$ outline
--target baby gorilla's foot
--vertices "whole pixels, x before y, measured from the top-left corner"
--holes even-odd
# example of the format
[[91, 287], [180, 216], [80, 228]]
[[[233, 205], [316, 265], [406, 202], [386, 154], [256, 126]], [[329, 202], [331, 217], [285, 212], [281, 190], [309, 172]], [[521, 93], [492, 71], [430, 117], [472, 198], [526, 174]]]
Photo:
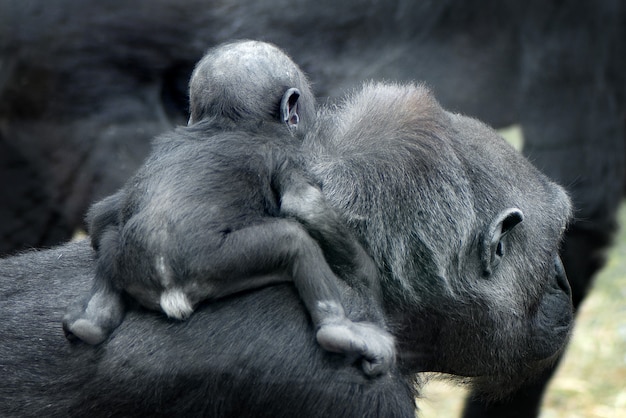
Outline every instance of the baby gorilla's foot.
[[121, 296], [113, 294], [96, 293], [86, 301], [82, 301], [70, 306], [62, 321], [63, 328], [66, 338], [71, 341], [79, 340], [91, 345], [95, 345], [104, 341], [117, 326], [121, 323], [124, 312], [124, 308]]
[[363, 357], [363, 362], [362, 366], [365, 373], [370, 376], [377, 376], [387, 373], [395, 361], [395, 350], [394, 339], [390, 334], [374, 324], [361, 322], [354, 322], [344, 319], [336, 323], [324, 324], [319, 328], [316, 336], [319, 344], [325, 349], [332, 352], [357, 354]]

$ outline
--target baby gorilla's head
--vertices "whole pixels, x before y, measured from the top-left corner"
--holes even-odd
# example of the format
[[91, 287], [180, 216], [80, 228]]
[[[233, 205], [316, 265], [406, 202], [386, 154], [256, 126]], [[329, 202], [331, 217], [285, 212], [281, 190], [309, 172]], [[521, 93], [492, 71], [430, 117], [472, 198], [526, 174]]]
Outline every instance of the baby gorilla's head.
[[240, 41], [221, 45], [215, 48], [210, 49], [196, 66], [190, 81], [190, 125], [208, 117], [225, 118], [238, 123], [265, 121], [283, 123], [293, 127], [313, 123], [315, 112], [315, 101], [306, 77], [297, 65], [282, 51], [274, 45], [257, 41]]

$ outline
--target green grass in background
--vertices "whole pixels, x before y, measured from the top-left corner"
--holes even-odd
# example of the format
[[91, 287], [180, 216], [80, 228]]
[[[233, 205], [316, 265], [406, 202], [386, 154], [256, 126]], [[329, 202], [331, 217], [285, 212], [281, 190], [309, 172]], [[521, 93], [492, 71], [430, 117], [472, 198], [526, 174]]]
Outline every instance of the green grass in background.
[[550, 418], [602, 417], [611, 418], [626, 417], [626, 206], [622, 206], [619, 217], [622, 228], [616, 238], [616, 246], [611, 249], [607, 266], [597, 278], [591, 293], [585, 301], [578, 318], [573, 338], [573, 342], [545, 400], [545, 410], [541, 417]]

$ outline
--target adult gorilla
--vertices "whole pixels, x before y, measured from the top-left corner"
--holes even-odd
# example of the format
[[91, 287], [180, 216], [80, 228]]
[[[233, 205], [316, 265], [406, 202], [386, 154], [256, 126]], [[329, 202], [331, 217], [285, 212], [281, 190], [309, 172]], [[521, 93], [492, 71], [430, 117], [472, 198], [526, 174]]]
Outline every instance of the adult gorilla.
[[[243, 416], [399, 416], [415, 416], [412, 383], [421, 371], [435, 371], [468, 377], [480, 393], [499, 396], [552, 364], [565, 346], [573, 318], [569, 289], [558, 254], [559, 243], [570, 215], [570, 202], [563, 190], [539, 172], [489, 128], [473, 119], [445, 112], [424, 87], [371, 84], [338, 107], [320, 115], [320, 129], [305, 141], [309, 170], [322, 185], [327, 201], [341, 214], [380, 267], [382, 297], [355, 282], [339, 281], [341, 299], [348, 318], [365, 321], [376, 320], [376, 306], [384, 307], [384, 319], [397, 344], [398, 362], [385, 376], [367, 379], [359, 367], [359, 358], [323, 351], [316, 345], [313, 325], [293, 288], [282, 284], [200, 306], [187, 322], [170, 322], [162, 314], [133, 310], [106, 341], [96, 347], [66, 342], [59, 323], [68, 301], [88, 290], [94, 270], [93, 255], [85, 241], [0, 261], [0, 332], [4, 336], [0, 344], [0, 415], [7, 416]], [[304, 222], [314, 222], [319, 213], [304, 210]]]
[[[525, 153], [550, 176], [568, 187], [577, 211], [561, 254], [572, 285], [575, 307], [581, 302], [596, 271], [603, 265], [603, 254], [615, 228], [615, 214], [624, 190], [625, 6], [620, 0], [584, 1], [479, 1], [401, 2], [317, 1], [289, 2], [232, 0], [226, 3], [166, 0], [129, 2], [114, 0], [105, 2], [60, 0], [52, 6], [44, 0], [8, 0], [0, 3], [0, 200], [0, 252], [7, 253], [25, 247], [56, 244], [69, 237], [91, 202], [113, 192], [141, 162], [148, 150], [147, 139], [186, 119], [186, 85], [191, 69], [207, 47], [233, 37], [270, 40], [287, 50], [312, 78], [320, 96], [336, 96], [367, 78], [384, 77], [390, 80], [427, 79], [445, 106], [471, 114], [499, 127], [520, 121], [525, 135]], [[535, 415], [543, 389], [541, 384], [511, 399], [511, 410], [527, 416]]]

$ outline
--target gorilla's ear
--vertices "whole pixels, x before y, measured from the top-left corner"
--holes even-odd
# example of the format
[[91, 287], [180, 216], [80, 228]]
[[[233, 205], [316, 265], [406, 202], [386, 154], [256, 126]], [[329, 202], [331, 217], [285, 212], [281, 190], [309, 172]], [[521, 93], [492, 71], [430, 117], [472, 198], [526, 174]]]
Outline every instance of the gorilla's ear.
[[484, 277], [492, 274], [494, 268], [496, 268], [505, 254], [506, 250], [506, 246], [503, 238], [517, 225], [523, 221], [523, 214], [521, 210], [517, 208], [508, 208], [499, 213], [490, 224], [485, 232], [481, 250], [481, 257]]
[[282, 121], [290, 127], [297, 127], [299, 122], [298, 107], [298, 100], [300, 96], [300, 91], [296, 88], [289, 88], [284, 94], [281, 101], [281, 105], [280, 109]]

